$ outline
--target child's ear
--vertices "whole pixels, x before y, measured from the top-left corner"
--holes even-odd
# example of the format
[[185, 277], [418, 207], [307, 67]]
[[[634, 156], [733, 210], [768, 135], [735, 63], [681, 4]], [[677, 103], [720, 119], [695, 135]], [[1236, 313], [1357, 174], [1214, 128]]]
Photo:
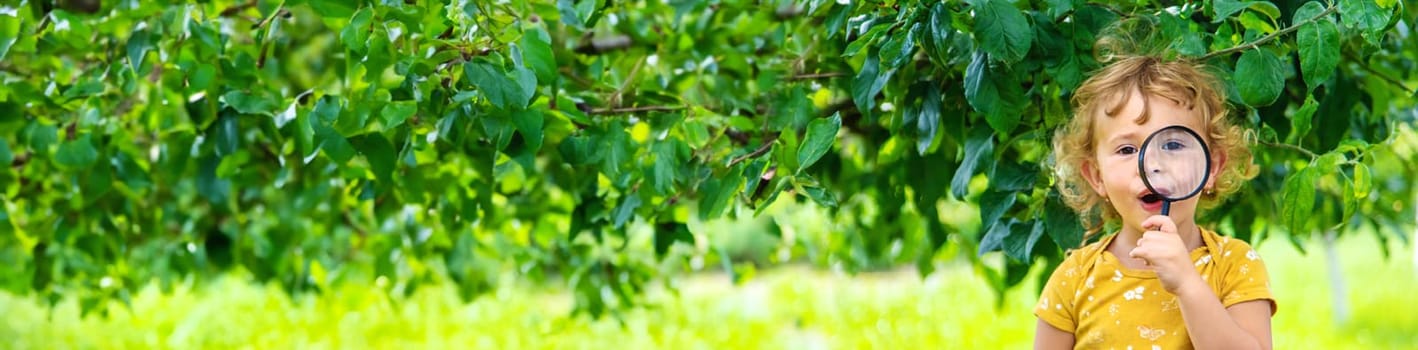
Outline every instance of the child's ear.
[[1095, 161], [1091, 160], [1085, 160], [1080, 173], [1098, 195], [1106, 199], [1107, 196], [1101, 179], [1101, 175], [1095, 164]]
[[1215, 187], [1219, 176], [1225, 167], [1227, 160], [1226, 154], [1222, 152], [1212, 154], [1212, 164], [1209, 170], [1210, 173], [1205, 187], [1206, 190], [1213, 190]]

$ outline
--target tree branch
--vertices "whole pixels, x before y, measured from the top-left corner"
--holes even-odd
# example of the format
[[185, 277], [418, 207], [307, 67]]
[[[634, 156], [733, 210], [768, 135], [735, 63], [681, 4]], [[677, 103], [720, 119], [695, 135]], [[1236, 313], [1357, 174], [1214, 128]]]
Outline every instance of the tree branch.
[[631, 37], [624, 35], [616, 35], [608, 37], [592, 37], [589, 41], [584, 43], [573, 50], [578, 53], [590, 55], [599, 54], [611, 51], [623, 49], [630, 47], [632, 43]]
[[792, 81], [803, 80], [808, 80], [826, 78], [831, 78], [847, 76], [849, 74], [838, 72], [831, 72], [827, 73], [819, 73], [805, 74], [795, 75], [788, 78], [788, 80]]
[[245, 10], [257, 6], [257, 0], [251, 0], [249, 1], [235, 5], [224, 10], [220, 14], [221, 17], [227, 17], [234, 16]]
[[1246, 50], [1254, 48], [1278, 37], [1296, 31], [1300, 27], [1314, 22], [1336, 12], [1338, 9], [1337, 5], [1331, 5], [1328, 9], [1315, 16], [1265, 36], [1252, 42], [1221, 50], [1209, 53], [1201, 57], [1199, 60], [1204, 61], [1212, 58]]
[[617, 107], [621, 105], [621, 98], [626, 90], [634, 83], [643, 64], [647, 59], [643, 58], [639, 60], [636, 60], [635, 64], [628, 75], [617, 90], [613, 94], [609, 99], [609, 105]]
[[772, 147], [777, 138], [773, 137], [774, 138], [765, 140], [763, 144], [752, 152], [734, 158], [728, 163], [727, 167], [731, 168], [737, 164], [742, 162], [750, 158], [755, 158], [767, 153]]
[[789, 3], [777, 8], [774, 13], [775, 18], [779, 21], [785, 21], [798, 16], [804, 11], [801, 7], [795, 4]]
[[1319, 157], [1316, 153], [1299, 146], [1284, 143], [1264, 142], [1262, 140], [1261, 144], [1263, 145], [1277, 148], [1293, 150], [1306, 155], [1312, 160]]
[[252, 29], [260, 29], [266, 26], [271, 22], [277, 17], [286, 17], [290, 16], [289, 11], [283, 8], [277, 8], [279, 9], [270, 16], [263, 19], [259, 22], [255, 24], [253, 24]]
[[685, 106], [645, 106], [641, 107], [619, 108], [612, 108], [598, 109], [591, 111], [591, 114], [599, 115], [616, 114], [655, 111], [672, 111], [685, 109]]
[[1360, 64], [1359, 66], [1369, 73], [1395, 86], [1404, 91], [1405, 94], [1410, 94], [1417, 93], [1413, 90], [1408, 88], [1401, 82], [1396, 79], [1376, 70], [1368, 64], [1366, 60], [1359, 59], [1352, 52], [1344, 51], [1343, 54], [1347, 58]]

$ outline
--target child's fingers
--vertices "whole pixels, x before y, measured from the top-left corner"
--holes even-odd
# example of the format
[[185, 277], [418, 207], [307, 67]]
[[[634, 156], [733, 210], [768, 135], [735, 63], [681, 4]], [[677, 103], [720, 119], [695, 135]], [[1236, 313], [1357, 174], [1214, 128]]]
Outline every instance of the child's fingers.
[[1155, 215], [1150, 217], [1142, 222], [1142, 227], [1152, 230], [1175, 234], [1177, 231], [1175, 222], [1170, 217], [1162, 215]]
[[1129, 256], [1132, 258], [1141, 260], [1145, 266], [1152, 266], [1150, 254], [1144, 247], [1138, 247], [1133, 249], [1129, 252]]

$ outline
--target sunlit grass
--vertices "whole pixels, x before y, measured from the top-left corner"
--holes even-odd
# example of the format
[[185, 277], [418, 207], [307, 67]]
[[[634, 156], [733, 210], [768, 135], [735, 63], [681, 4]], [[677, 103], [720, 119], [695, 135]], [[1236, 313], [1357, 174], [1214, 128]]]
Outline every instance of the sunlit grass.
[[[292, 300], [276, 288], [256, 286], [231, 278], [200, 290], [181, 288], [168, 296], [149, 289], [135, 295], [131, 309], [115, 306], [110, 317], [79, 318], [76, 302], [65, 302], [51, 312], [32, 299], [1, 294], [0, 348], [302, 348], [618, 348], [741, 348], [798, 349], [833, 348], [1028, 348], [1035, 321], [1028, 309], [1035, 299], [1031, 282], [1008, 294], [1004, 309], [997, 311], [987, 284], [966, 265], [947, 265], [924, 281], [908, 270], [850, 276], [797, 266], [769, 270], [742, 286], [733, 286], [725, 275], [708, 272], [679, 279], [680, 298], [661, 291], [652, 294], [656, 307], [631, 311], [620, 321], [568, 317], [570, 297], [554, 288], [513, 283], [468, 305], [458, 301], [451, 287], [431, 287], [398, 304], [364, 286], [342, 285], [324, 296]], [[1276, 348], [1411, 348], [1418, 343], [1418, 303], [1409, 296], [1418, 285], [1409, 247], [1396, 252], [1393, 260], [1384, 261], [1371, 237], [1362, 236], [1341, 241], [1340, 248], [1354, 320], [1338, 326], [1331, 321], [1330, 292], [1319, 245], [1306, 257], [1278, 239], [1259, 247], [1270, 267], [1280, 309], [1274, 321]]]

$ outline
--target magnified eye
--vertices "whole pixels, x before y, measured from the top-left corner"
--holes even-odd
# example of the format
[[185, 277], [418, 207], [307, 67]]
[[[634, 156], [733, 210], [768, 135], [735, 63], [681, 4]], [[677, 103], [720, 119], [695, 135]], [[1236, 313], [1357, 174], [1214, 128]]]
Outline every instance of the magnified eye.
[[1168, 141], [1163, 144], [1162, 147], [1163, 150], [1172, 151], [1180, 150], [1185, 148], [1187, 146], [1183, 142], [1172, 140], [1174, 141]]

